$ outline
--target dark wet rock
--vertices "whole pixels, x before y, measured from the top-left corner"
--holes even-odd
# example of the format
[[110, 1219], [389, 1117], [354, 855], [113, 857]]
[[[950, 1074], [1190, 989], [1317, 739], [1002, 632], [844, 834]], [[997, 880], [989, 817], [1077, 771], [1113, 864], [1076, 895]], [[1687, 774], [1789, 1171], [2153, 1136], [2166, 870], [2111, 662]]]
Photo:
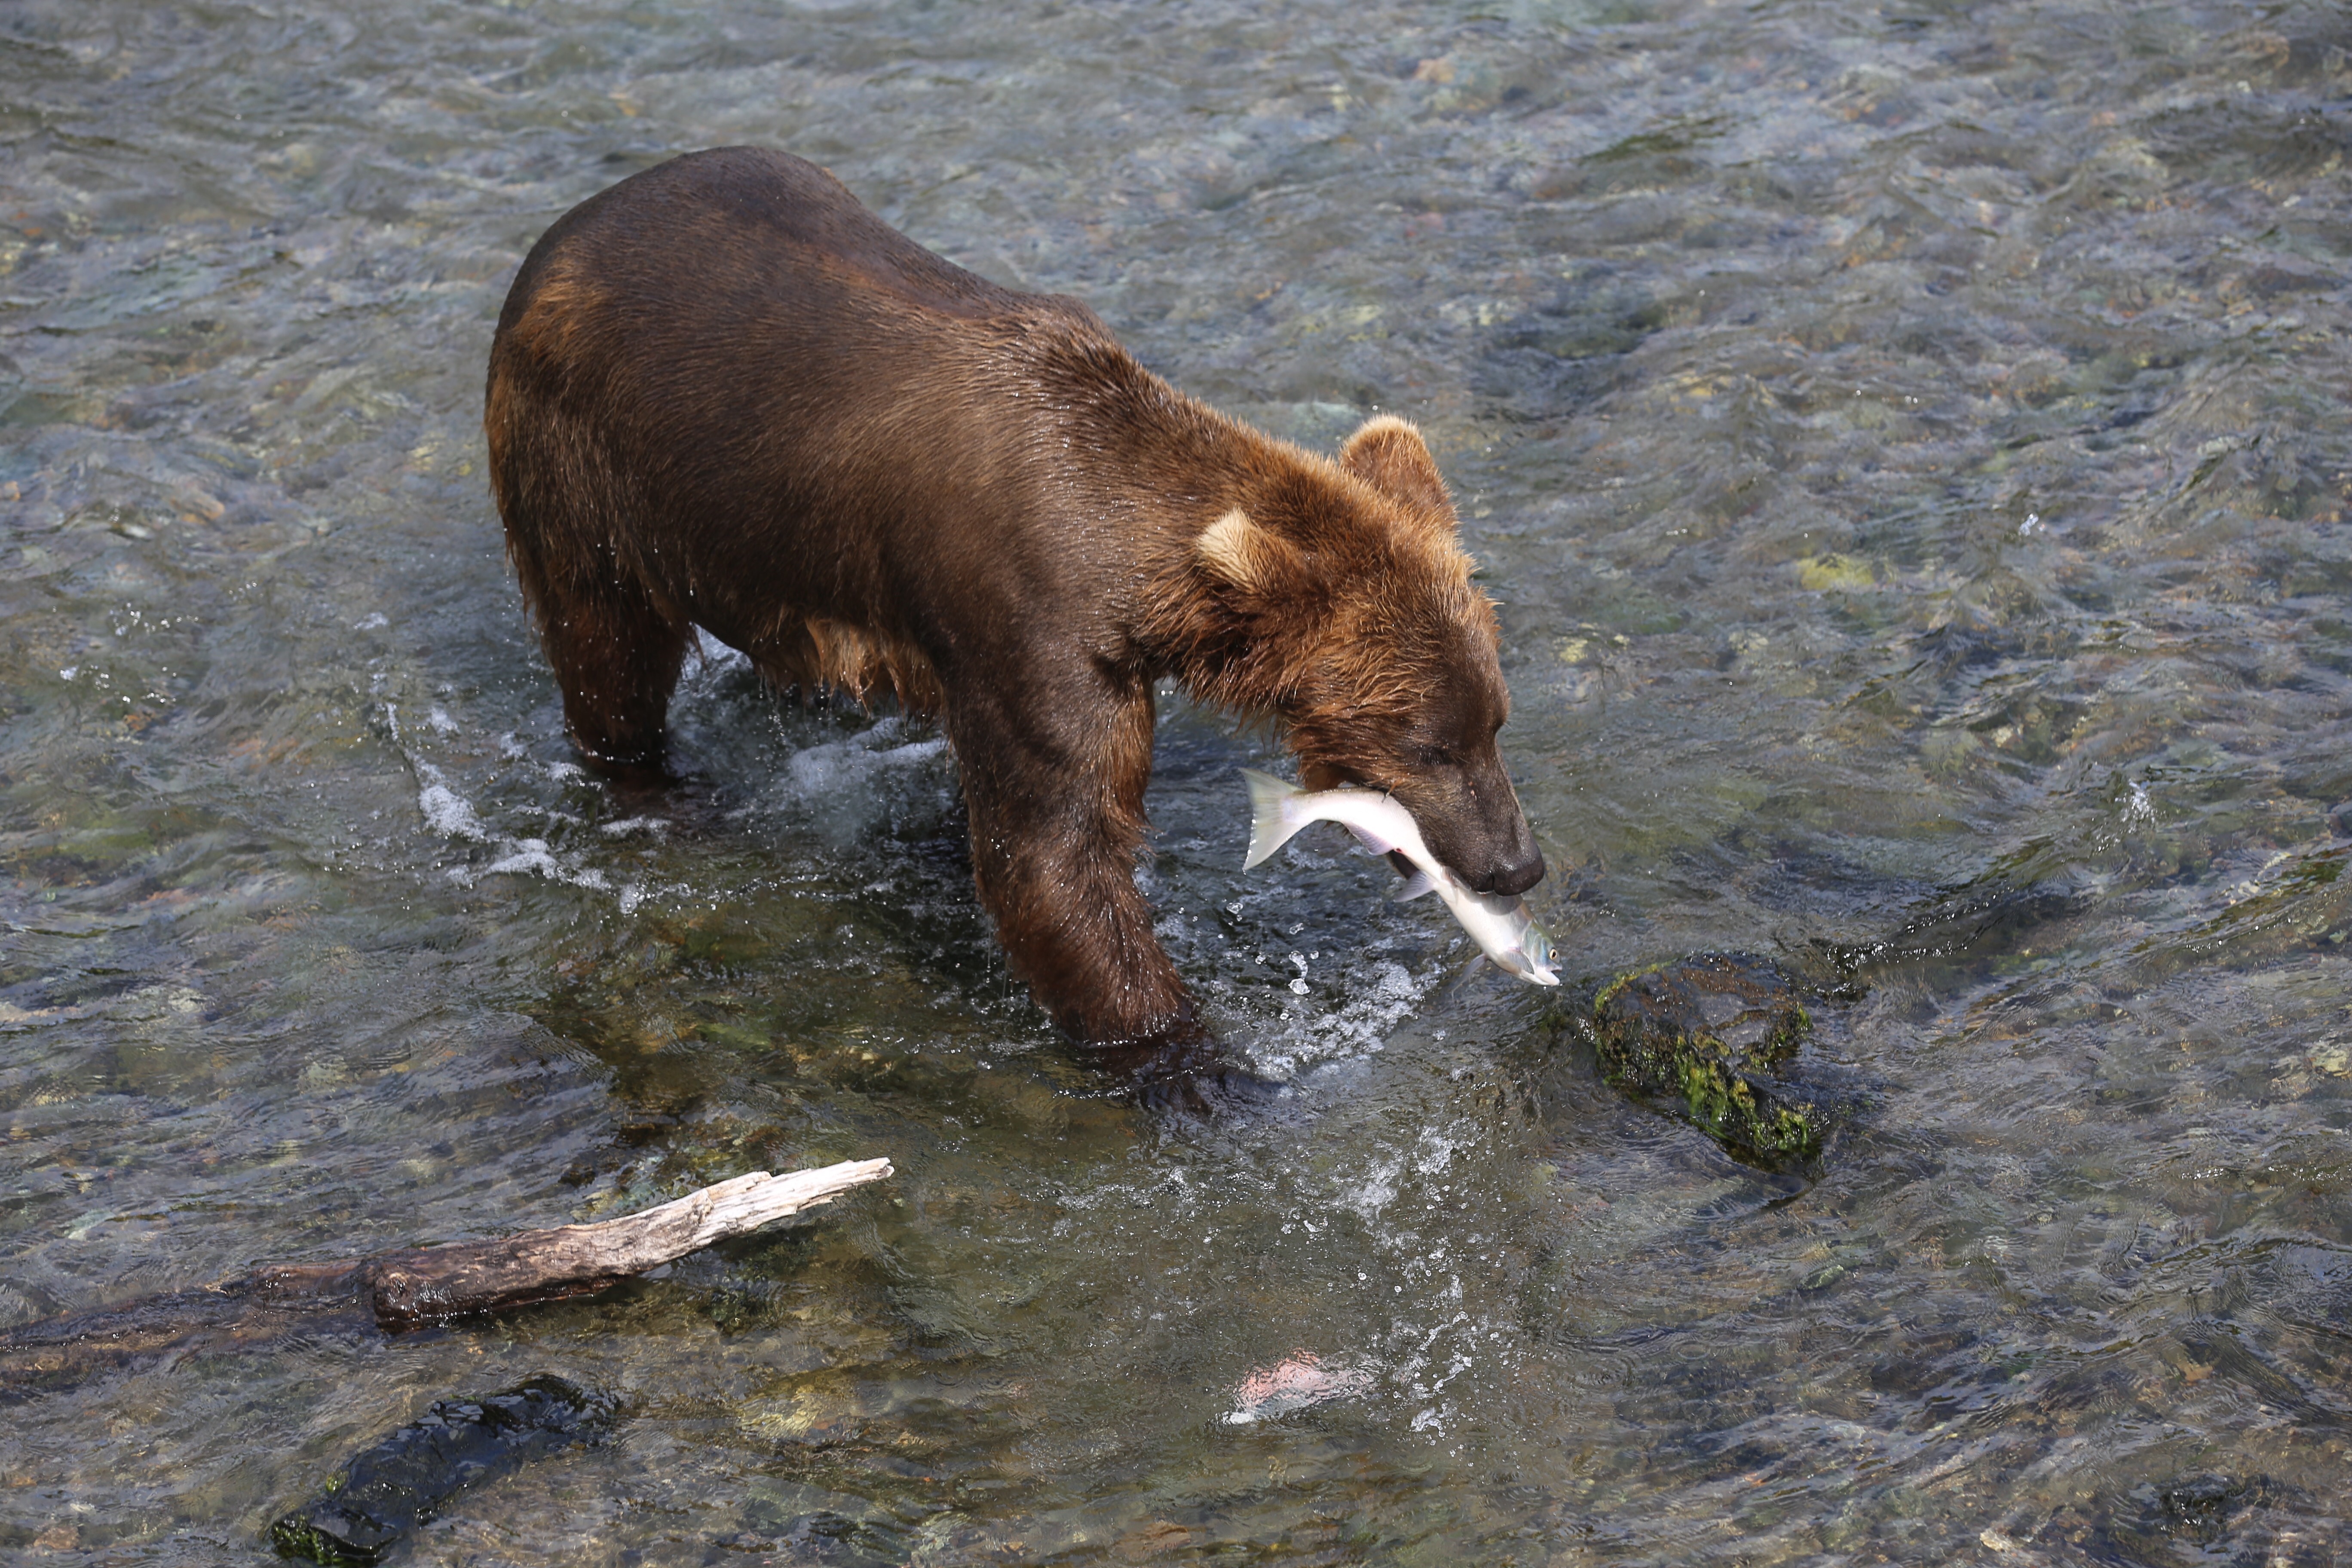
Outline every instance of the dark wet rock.
[[2108, 1359], [2095, 1359], [2069, 1368], [2053, 1376], [2033, 1397], [2032, 1409], [2054, 1429], [2072, 1433], [2086, 1421], [2112, 1419], [2129, 1412], [2146, 1413], [2144, 1390], [2131, 1369]]
[[828, 1563], [863, 1563], [876, 1560], [860, 1549], [861, 1528], [856, 1521], [828, 1510], [804, 1515], [793, 1522], [778, 1543], [791, 1561]]
[[701, 1302], [701, 1309], [722, 1333], [732, 1335], [764, 1327], [780, 1315], [779, 1293], [772, 1281], [755, 1279], [726, 1283], [713, 1289]]
[[2002, 958], [2052, 943], [2052, 928], [2082, 914], [2094, 901], [2044, 845], [2037, 844], [1964, 884], [1923, 900], [1890, 935], [1864, 944], [1822, 947], [1822, 958], [1842, 977], [1856, 977], [1892, 968], [1939, 965], [1976, 971]]
[[2204, 1473], [2182, 1477], [2141, 1489], [2134, 1497], [2174, 1531], [2185, 1535], [2203, 1545], [2220, 1541], [2232, 1510], [2243, 1504], [2256, 1489], [2242, 1479], [2218, 1473]]
[[609, 1429], [618, 1411], [615, 1399], [551, 1376], [542, 1376], [478, 1400], [436, 1400], [419, 1419], [393, 1432], [352, 1459], [310, 1500], [277, 1521], [268, 1531], [271, 1543], [281, 1554], [325, 1564], [371, 1564], [455, 1494], [563, 1448], [596, 1439]]
[[2296, 1380], [2277, 1369], [2231, 1331], [2221, 1325], [2198, 1323], [2175, 1334], [2181, 1350], [2196, 1364], [2237, 1385], [2284, 1414], [2302, 1421], [2333, 1425], [2329, 1413]]
[[763, 1552], [772, 1563], [835, 1564], [842, 1568], [867, 1568], [905, 1559], [880, 1532], [855, 1519], [829, 1510], [792, 1514], [763, 1499], [748, 1510], [748, 1521], [754, 1527], [716, 1543], [731, 1551]]
[[2061, 1510], [2040, 1533], [2040, 1543], [2066, 1549], [2095, 1562], [2155, 1565], [2215, 1563], [2316, 1565], [2337, 1561], [2324, 1542], [2288, 1523], [2282, 1511], [2300, 1512], [2312, 1503], [2299, 1489], [2265, 1476], [2200, 1471], [2138, 1484], [2126, 1492]]
[[1515, 416], [1532, 419], [1552, 418], [1588, 404], [1614, 384], [1621, 373], [1622, 358], [1664, 322], [1664, 310], [1646, 288], [1605, 274], [1565, 284], [1512, 321], [1496, 327], [1472, 375], [1473, 389], [1505, 405]]
[[1624, 974], [1599, 987], [1589, 1008], [1590, 1032], [1602, 1077], [1613, 1086], [1693, 1122], [1739, 1158], [1775, 1168], [1808, 1161], [1820, 1152], [1826, 1115], [1801, 1090], [1779, 1077], [1813, 1026], [1812, 1020], [1791, 977], [1767, 960], [1745, 954], [1698, 954]]
[[1702, 150], [1731, 128], [1723, 117], [1697, 117], [1675, 121], [1628, 136], [1537, 180], [1528, 193], [1533, 199], [1543, 201], [1612, 195], [1624, 192], [1674, 187], [1712, 172]]

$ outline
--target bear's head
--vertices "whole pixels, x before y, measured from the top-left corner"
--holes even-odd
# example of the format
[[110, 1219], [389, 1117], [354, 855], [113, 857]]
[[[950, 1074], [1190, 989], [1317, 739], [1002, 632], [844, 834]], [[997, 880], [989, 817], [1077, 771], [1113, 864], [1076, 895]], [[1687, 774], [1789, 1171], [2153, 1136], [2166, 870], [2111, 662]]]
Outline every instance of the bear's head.
[[1345, 444], [1335, 464], [1285, 449], [1294, 458], [1253, 476], [1246, 502], [1222, 514], [1194, 540], [1189, 564], [1195, 586], [1195, 647], [1214, 644], [1215, 657], [1192, 663], [1191, 685], [1204, 699], [1285, 721], [1309, 789], [1354, 784], [1387, 790], [1412, 812], [1431, 851], [1477, 891], [1521, 893], [1543, 877], [1545, 865], [1502, 763], [1496, 735], [1509, 713], [1493, 605], [1475, 585], [1442, 476], [1417, 430], [1403, 420], [1384, 416], [1369, 421]]

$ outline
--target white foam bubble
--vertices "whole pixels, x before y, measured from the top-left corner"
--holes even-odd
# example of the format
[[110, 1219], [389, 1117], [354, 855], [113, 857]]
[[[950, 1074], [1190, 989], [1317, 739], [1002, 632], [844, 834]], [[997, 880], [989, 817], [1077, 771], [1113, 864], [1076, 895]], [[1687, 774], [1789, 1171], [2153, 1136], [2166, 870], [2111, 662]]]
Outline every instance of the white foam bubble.
[[795, 792], [804, 797], [816, 797], [856, 786], [883, 771], [910, 766], [942, 755], [947, 746], [943, 739], [917, 742], [878, 749], [865, 743], [865, 738], [809, 747], [793, 754], [786, 766]]
[[448, 785], [440, 769], [420, 762], [413, 763], [424, 784], [419, 794], [419, 805], [428, 826], [446, 837], [489, 843], [492, 837], [475, 812], [471, 805]]
[[533, 873], [553, 880], [595, 890], [609, 890], [611, 884], [604, 872], [593, 867], [566, 863], [557, 857], [543, 839], [529, 838], [513, 842], [502, 858], [481, 868], [479, 875]]
[[1314, 1002], [1314, 987], [1305, 972], [1286, 983], [1287, 995], [1303, 999], [1286, 1005], [1280, 1016], [1241, 1033], [1258, 1069], [1286, 1078], [1316, 1062], [1376, 1053], [1442, 978], [1443, 965], [1431, 962], [1418, 976], [1400, 962], [1359, 955], [1342, 963], [1325, 989], [1337, 992], [1335, 1001], [1318, 1008]]
[[548, 845], [543, 839], [528, 838], [512, 842], [499, 858], [480, 868], [479, 875], [494, 875], [534, 872], [557, 879], [565, 879]]
[[1401, 1159], [1390, 1158], [1373, 1165], [1361, 1183], [1341, 1194], [1341, 1202], [1368, 1221], [1374, 1220], [1397, 1196], [1403, 1166]]
[[907, 721], [894, 714], [849, 738], [803, 747], [785, 759], [754, 805], [743, 808], [741, 816], [775, 815], [797, 821], [842, 847], [869, 848], [875, 829], [898, 811], [943, 809], [952, 798], [952, 784], [940, 764], [950, 752], [942, 738], [906, 740]]
[[[614, 891], [609, 876], [582, 855], [562, 855], [542, 837], [509, 837], [493, 833], [468, 801], [452, 787], [441, 769], [411, 756], [410, 762], [421, 782], [418, 804], [427, 827], [446, 838], [493, 845], [498, 855], [486, 865], [452, 867], [446, 875], [468, 888], [486, 876], [530, 875], [594, 891]], [[623, 913], [632, 912], [643, 900], [646, 890], [632, 883], [617, 892]]]

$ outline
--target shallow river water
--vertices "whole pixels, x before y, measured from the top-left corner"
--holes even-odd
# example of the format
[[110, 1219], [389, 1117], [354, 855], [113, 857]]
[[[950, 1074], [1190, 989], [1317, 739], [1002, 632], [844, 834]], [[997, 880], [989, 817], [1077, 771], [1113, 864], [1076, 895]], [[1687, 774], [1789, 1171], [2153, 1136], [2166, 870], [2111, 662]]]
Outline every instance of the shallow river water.
[[[0, 1555], [112, 1563], [255, 1560], [269, 1521], [427, 1403], [555, 1373], [623, 1399], [617, 1433], [457, 1498], [401, 1560], [436, 1563], [2336, 1563], [2352, 1561], [2352, 614], [2351, 16], [2335, 4], [1128, 4], [19, 0], [0, 35], [0, 1328], [293, 1261], [616, 1214], [737, 1173], [887, 1154], [899, 1173], [804, 1226], [726, 1246], [606, 1296], [396, 1340], [331, 1335], [137, 1365], [8, 1398], [0, 1418]], [[811, 155], [912, 237], [1000, 281], [1077, 294], [1180, 387], [1326, 448], [1375, 408], [1420, 420], [1448, 471], [1504, 626], [1511, 766], [1555, 871], [1537, 895], [1575, 986], [1543, 994], [1484, 965], [1434, 902], [1381, 903], [1387, 872], [1320, 830], [1247, 876], [1240, 766], [1278, 758], [1266, 739], [1165, 701], [1145, 879], [1170, 945], [1227, 1036], [1296, 1089], [1273, 1112], [1193, 1123], [1111, 1096], [1009, 980], [971, 895], [950, 757], [919, 725], [782, 702], [714, 647], [673, 709], [693, 788], [648, 808], [581, 775], [501, 552], [478, 420], [489, 330], [522, 252], [572, 203], [667, 154], [745, 141]], [[1818, 1160], [1767, 1173], [1606, 1084], [1570, 1016], [1595, 981], [1685, 953], [1767, 954], [1818, 988], [1798, 1075], [1839, 1107]], [[1331, 1398], [1291, 1411], [1244, 1397], [1310, 1362]]]

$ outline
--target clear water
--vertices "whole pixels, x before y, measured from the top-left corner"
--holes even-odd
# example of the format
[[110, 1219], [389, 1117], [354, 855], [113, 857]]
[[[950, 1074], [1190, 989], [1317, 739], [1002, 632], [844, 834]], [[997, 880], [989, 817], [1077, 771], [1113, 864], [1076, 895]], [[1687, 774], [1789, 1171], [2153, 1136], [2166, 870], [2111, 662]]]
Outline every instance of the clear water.
[[[430, 1402], [551, 1371], [626, 1396], [625, 1434], [461, 1499], [407, 1562], [2343, 1563], [2352, 1406], [2352, 20], [2335, 4], [1064, 4], [21, 0], [0, 13], [0, 1326], [295, 1260], [607, 1214], [737, 1172], [887, 1153], [901, 1174], [816, 1226], [730, 1247], [607, 1297], [397, 1342], [327, 1337], [129, 1370], [11, 1407], [0, 1443], [0, 1551], [111, 1563], [233, 1562], [352, 1450]], [[1539, 897], [1572, 974], [1736, 947], [1853, 984], [1799, 1064], [1851, 1106], [1810, 1184], [1769, 1180], [1605, 1087], [1547, 996], [1486, 968], [1433, 904], [1380, 904], [1385, 872], [1324, 837], [1245, 877], [1239, 765], [1274, 753], [1171, 702], [1161, 732], [1149, 879], [1171, 947], [1231, 1036], [1300, 1086], [1280, 1117], [1172, 1125], [1105, 1095], [1007, 978], [971, 896], [947, 757], [919, 728], [782, 707], [725, 658], [695, 669], [674, 711], [698, 787], [650, 815], [578, 775], [500, 552], [477, 420], [489, 327], [521, 252], [569, 205], [674, 151], [748, 140], [814, 156], [913, 237], [1000, 280], [1077, 293], [1179, 385], [1289, 437], [1327, 445], [1377, 406], [1427, 427], [1506, 624], [1510, 756], [1556, 873]], [[1244, 1381], [1310, 1356], [1333, 1397], [1238, 1423]]]

